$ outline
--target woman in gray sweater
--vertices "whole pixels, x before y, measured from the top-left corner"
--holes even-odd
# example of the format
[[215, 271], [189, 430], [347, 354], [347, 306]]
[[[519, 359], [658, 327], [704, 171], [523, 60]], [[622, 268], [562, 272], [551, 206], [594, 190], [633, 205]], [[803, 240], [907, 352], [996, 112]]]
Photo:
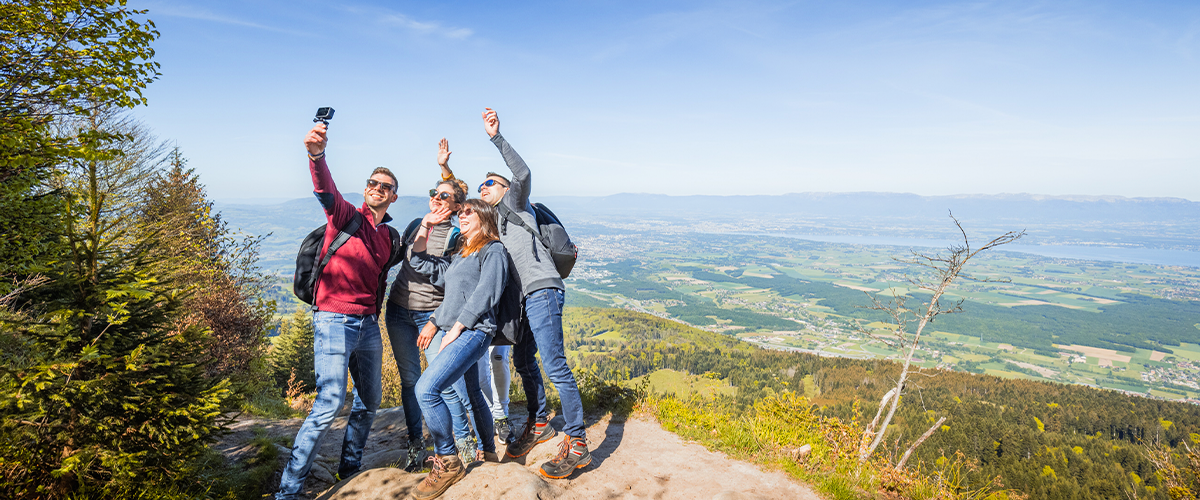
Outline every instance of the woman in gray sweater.
[[444, 288], [444, 299], [423, 329], [418, 341], [421, 349], [426, 349], [438, 331], [444, 332], [437, 355], [420, 378], [415, 388], [421, 410], [434, 441], [435, 453], [431, 473], [410, 493], [418, 500], [435, 498], [466, 474], [465, 466], [457, 454], [449, 411], [442, 392], [457, 380], [464, 379], [486, 461], [499, 461], [494, 448], [492, 416], [480, 388], [477, 362], [486, 351], [497, 329], [496, 311], [508, 278], [508, 255], [499, 239], [495, 208], [481, 200], [473, 199], [463, 204], [459, 212], [459, 222], [463, 241], [458, 252], [448, 257], [437, 257], [426, 252], [429, 228], [437, 225], [450, 215], [448, 210], [441, 210], [425, 215], [417, 234], [410, 263], [417, 272], [430, 277], [433, 284]]

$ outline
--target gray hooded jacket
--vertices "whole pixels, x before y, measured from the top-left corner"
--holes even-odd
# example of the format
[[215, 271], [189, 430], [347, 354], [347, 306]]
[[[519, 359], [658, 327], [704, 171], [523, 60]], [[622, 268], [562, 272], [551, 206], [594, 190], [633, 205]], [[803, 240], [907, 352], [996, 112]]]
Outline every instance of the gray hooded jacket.
[[[502, 215], [498, 215], [498, 225], [500, 229], [500, 238], [507, 250], [515, 271], [515, 277], [520, 285], [524, 296], [541, 289], [550, 288], [565, 290], [565, 286], [555, 266], [549, 250], [538, 238], [520, 226], [511, 223], [506, 224]], [[507, 192], [501, 201], [524, 221], [529, 227], [537, 228], [536, 219], [530, 200], [531, 180], [530, 170], [521, 157], [514, 151], [501, 134], [497, 133], [491, 140], [501, 153], [512, 174], [511, 182]]]

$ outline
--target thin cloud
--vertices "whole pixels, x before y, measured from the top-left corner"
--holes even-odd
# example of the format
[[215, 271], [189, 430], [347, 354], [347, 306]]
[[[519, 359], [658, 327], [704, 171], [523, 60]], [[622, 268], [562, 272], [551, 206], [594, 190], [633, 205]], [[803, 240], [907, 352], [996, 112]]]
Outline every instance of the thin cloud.
[[150, 15], [159, 15], [213, 22], [217, 23], [296, 35], [303, 35], [304, 33], [274, 27], [219, 14], [203, 9], [185, 5], [173, 5], [154, 3], [148, 6]]
[[469, 37], [474, 34], [473, 29], [447, 26], [437, 21], [424, 21], [415, 19], [405, 14], [385, 9], [348, 6], [343, 8], [346, 12], [370, 18], [385, 26], [400, 28], [411, 33], [422, 36], [438, 36], [450, 39], [461, 40]]
[[394, 13], [396, 14], [390, 14], [381, 19], [382, 23], [401, 27], [423, 35], [438, 35], [453, 39], [461, 39], [466, 38], [472, 35], [473, 31], [467, 28], [449, 28], [444, 26], [437, 22], [426, 22], [418, 21], [402, 14]]

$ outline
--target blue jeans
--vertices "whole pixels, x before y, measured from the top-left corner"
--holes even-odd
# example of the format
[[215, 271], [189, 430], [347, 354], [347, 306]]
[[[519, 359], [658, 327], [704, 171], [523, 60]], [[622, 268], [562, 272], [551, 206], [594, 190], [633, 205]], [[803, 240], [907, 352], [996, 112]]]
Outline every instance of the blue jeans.
[[511, 353], [511, 346], [491, 346], [480, 360], [479, 378], [481, 387], [494, 419], [508, 418], [508, 410], [511, 375], [509, 364]]
[[542, 419], [550, 417], [546, 403], [544, 385], [535, 356], [540, 351], [544, 368], [559, 394], [565, 420], [564, 433], [572, 437], [586, 439], [582, 403], [576, 380], [567, 363], [563, 339], [562, 312], [564, 301], [564, 290], [548, 288], [532, 292], [524, 298], [526, 341], [514, 346], [512, 356], [515, 369], [521, 376], [529, 415]]
[[[435, 452], [439, 455], [454, 455], [457, 450], [452, 432], [449, 409], [444, 399], [444, 391], [457, 381], [465, 381], [466, 390], [472, 405], [475, 424], [480, 436], [483, 450], [487, 452], [495, 452], [493, 422], [478, 382], [477, 363], [481, 355], [485, 352], [491, 340], [490, 336], [478, 330], [465, 330], [432, 360], [416, 386], [416, 392], [423, 414], [434, 440]], [[440, 339], [437, 344], [431, 344], [431, 348], [436, 349], [440, 344]]]
[[421, 374], [420, 361], [420, 352], [417, 342], [420, 330], [427, 322], [433, 311], [412, 311], [389, 303], [386, 308], [385, 317], [389, 339], [401, 381], [401, 401], [408, 431], [409, 443], [422, 443], [422, 415], [414, 389]]
[[[442, 392], [443, 399], [448, 407], [451, 417], [453, 433], [456, 441], [468, 438], [472, 432], [468, 420], [473, 411], [464, 378], [460, 378], [454, 382]], [[432, 339], [425, 353], [427, 362], [431, 365], [439, 355], [439, 349], [444, 333], [439, 330]], [[478, 441], [482, 444], [482, 440]]]
[[382, 396], [381, 377], [382, 347], [377, 315], [352, 315], [319, 311], [314, 314], [314, 369], [316, 373], [317, 395], [312, 409], [297, 434], [288, 464], [283, 471], [279, 491], [275, 498], [279, 500], [290, 500], [299, 493], [311, 468], [317, 448], [344, 403], [347, 386], [347, 369], [354, 382], [356, 395], [347, 424], [338, 473], [343, 477], [359, 469], [364, 446]]

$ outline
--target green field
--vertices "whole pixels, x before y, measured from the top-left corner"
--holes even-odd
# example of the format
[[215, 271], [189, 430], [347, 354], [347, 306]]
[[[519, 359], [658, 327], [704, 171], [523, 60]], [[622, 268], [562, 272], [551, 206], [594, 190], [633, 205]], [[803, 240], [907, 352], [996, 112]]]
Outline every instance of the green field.
[[668, 393], [683, 396], [697, 394], [706, 396], [719, 395], [735, 396], [737, 389], [724, 381], [697, 375], [693, 375], [683, 372], [670, 369], [662, 369], [647, 375], [630, 380], [629, 385], [636, 385], [641, 383], [642, 379], [648, 378], [650, 388], [654, 391], [660, 393]]
[[[995, 374], [1004, 377], [1086, 384], [1176, 399], [1200, 397], [1200, 390], [1179, 385], [1200, 382], [1200, 344], [1200, 300], [1200, 269], [1184, 267], [1070, 260], [998, 251], [978, 255], [968, 268], [970, 274], [993, 282], [960, 279], [947, 293], [943, 301], [963, 300], [964, 313], [940, 317], [928, 328], [915, 357], [916, 365]], [[642, 236], [634, 234], [604, 241], [604, 258], [584, 263], [569, 280], [568, 305], [620, 307], [675, 319], [709, 331], [731, 334], [760, 346], [816, 352], [822, 355], [857, 358], [900, 359], [900, 354], [886, 343], [886, 318], [869, 310], [868, 292], [888, 299], [893, 292], [908, 298], [912, 307], [923, 297], [908, 279], [918, 275], [921, 269], [892, 259], [906, 256], [907, 248], [824, 243], [774, 238], [692, 234]], [[1081, 356], [1068, 345], [1107, 349], [1120, 356]], [[579, 245], [587, 250], [589, 241], [585, 236]]]

